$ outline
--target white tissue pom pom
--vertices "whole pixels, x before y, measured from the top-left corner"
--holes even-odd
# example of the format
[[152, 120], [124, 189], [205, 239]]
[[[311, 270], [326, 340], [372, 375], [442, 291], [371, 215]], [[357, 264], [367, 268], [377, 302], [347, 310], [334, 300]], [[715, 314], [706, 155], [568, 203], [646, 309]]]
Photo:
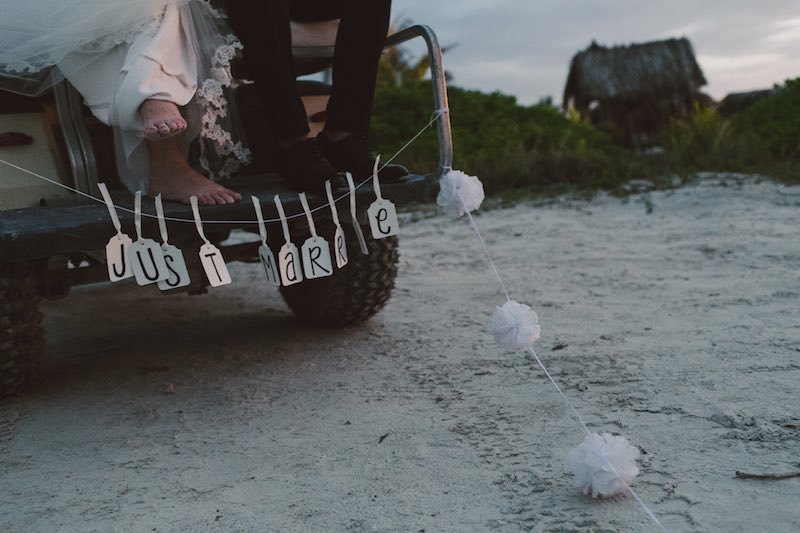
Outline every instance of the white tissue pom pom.
[[568, 459], [575, 478], [575, 486], [581, 489], [584, 495], [591, 493], [592, 497], [607, 497], [626, 492], [626, 485], [632, 481], [639, 473], [636, 461], [640, 454], [637, 448], [629, 444], [625, 437], [612, 435], [608, 433], [599, 434], [591, 432], [580, 445], [570, 451]]
[[448, 214], [452, 214], [458, 217], [463, 216], [465, 213], [477, 210], [480, 206], [485, 197], [484, 191], [482, 183], [477, 177], [468, 175], [461, 171], [455, 170], [451, 170], [440, 178], [440, 190], [437, 199], [437, 204], [445, 210]]
[[496, 308], [492, 318], [493, 326], [493, 333], [498, 344], [505, 349], [510, 350], [529, 346], [539, 339], [541, 331], [538, 321], [538, 315], [527, 305], [512, 300]]

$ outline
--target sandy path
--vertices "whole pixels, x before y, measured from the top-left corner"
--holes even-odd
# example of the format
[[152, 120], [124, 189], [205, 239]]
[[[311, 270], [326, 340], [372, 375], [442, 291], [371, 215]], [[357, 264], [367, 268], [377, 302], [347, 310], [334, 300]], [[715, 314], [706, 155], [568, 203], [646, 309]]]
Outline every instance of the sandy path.
[[[597, 503], [575, 492], [564, 455], [583, 438], [578, 424], [541, 373], [522, 353], [500, 353], [488, 332], [489, 314], [504, 298], [466, 221], [417, 214], [402, 227], [400, 278], [387, 308], [365, 326], [342, 331], [320, 331], [298, 325], [252, 265], [234, 265], [234, 285], [200, 297], [163, 297], [138, 287], [84, 288], [46, 307], [52, 365], [42, 389], [0, 407], [0, 530], [15, 531], [650, 531], [653, 525], [631, 499]], [[483, 211], [477, 219], [513, 298], [537, 309], [544, 329], [538, 351], [593, 430], [619, 432], [643, 450], [642, 473], [632, 485], [671, 531], [800, 531], [800, 480], [750, 481], [734, 479], [735, 470], [776, 473], [800, 470], [800, 188], [730, 179], [621, 200], [605, 198]]]

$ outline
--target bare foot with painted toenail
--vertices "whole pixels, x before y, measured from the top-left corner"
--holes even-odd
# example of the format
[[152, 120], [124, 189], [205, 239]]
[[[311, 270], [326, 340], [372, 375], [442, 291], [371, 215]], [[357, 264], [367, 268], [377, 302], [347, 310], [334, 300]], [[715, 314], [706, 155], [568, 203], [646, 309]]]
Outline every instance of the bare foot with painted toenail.
[[159, 141], [147, 141], [150, 158], [150, 177], [148, 185], [148, 195], [154, 197], [161, 193], [163, 199], [181, 202], [188, 204], [191, 196], [197, 196], [199, 205], [221, 205], [234, 203], [241, 200], [241, 194], [226, 188], [208, 179], [194, 170], [188, 163], [185, 156], [179, 147], [176, 138], [167, 138]]
[[182, 132], [187, 128], [187, 124], [176, 104], [168, 101], [152, 99], [147, 99], [139, 106], [139, 113], [144, 129], [144, 136], [147, 140], [156, 141], [174, 136]]

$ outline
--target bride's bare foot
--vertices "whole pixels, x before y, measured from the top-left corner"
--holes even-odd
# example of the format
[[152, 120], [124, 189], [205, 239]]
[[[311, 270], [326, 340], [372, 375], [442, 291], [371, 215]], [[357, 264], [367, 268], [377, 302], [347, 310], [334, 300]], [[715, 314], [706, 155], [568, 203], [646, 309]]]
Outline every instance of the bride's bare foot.
[[172, 102], [153, 99], [147, 99], [139, 106], [139, 114], [143, 124], [144, 130], [144, 135], [147, 140], [154, 141], [164, 139], [179, 134], [187, 128], [187, 123], [180, 113], [177, 105]]
[[189, 204], [191, 196], [197, 196], [199, 205], [219, 205], [235, 203], [241, 199], [241, 194], [226, 188], [206, 178], [191, 168], [174, 138], [153, 142], [147, 142], [149, 150], [151, 174], [148, 187], [148, 195], [154, 197], [161, 193], [162, 199], [176, 201]]

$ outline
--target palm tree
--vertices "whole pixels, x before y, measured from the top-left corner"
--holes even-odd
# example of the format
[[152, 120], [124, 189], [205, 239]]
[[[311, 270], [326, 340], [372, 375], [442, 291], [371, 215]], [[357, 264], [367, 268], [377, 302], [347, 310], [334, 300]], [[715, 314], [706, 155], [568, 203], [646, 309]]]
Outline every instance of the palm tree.
[[[409, 51], [401, 44], [384, 50], [378, 69], [377, 82], [377, 87], [385, 87], [398, 86], [415, 83], [424, 79], [430, 68], [430, 61], [427, 55], [415, 59]], [[414, 24], [408, 19], [396, 19], [390, 24], [389, 35]], [[442, 48], [443, 53], [451, 49], [456, 45], [450, 45]], [[445, 74], [447, 82], [453, 79], [447, 70]]]

